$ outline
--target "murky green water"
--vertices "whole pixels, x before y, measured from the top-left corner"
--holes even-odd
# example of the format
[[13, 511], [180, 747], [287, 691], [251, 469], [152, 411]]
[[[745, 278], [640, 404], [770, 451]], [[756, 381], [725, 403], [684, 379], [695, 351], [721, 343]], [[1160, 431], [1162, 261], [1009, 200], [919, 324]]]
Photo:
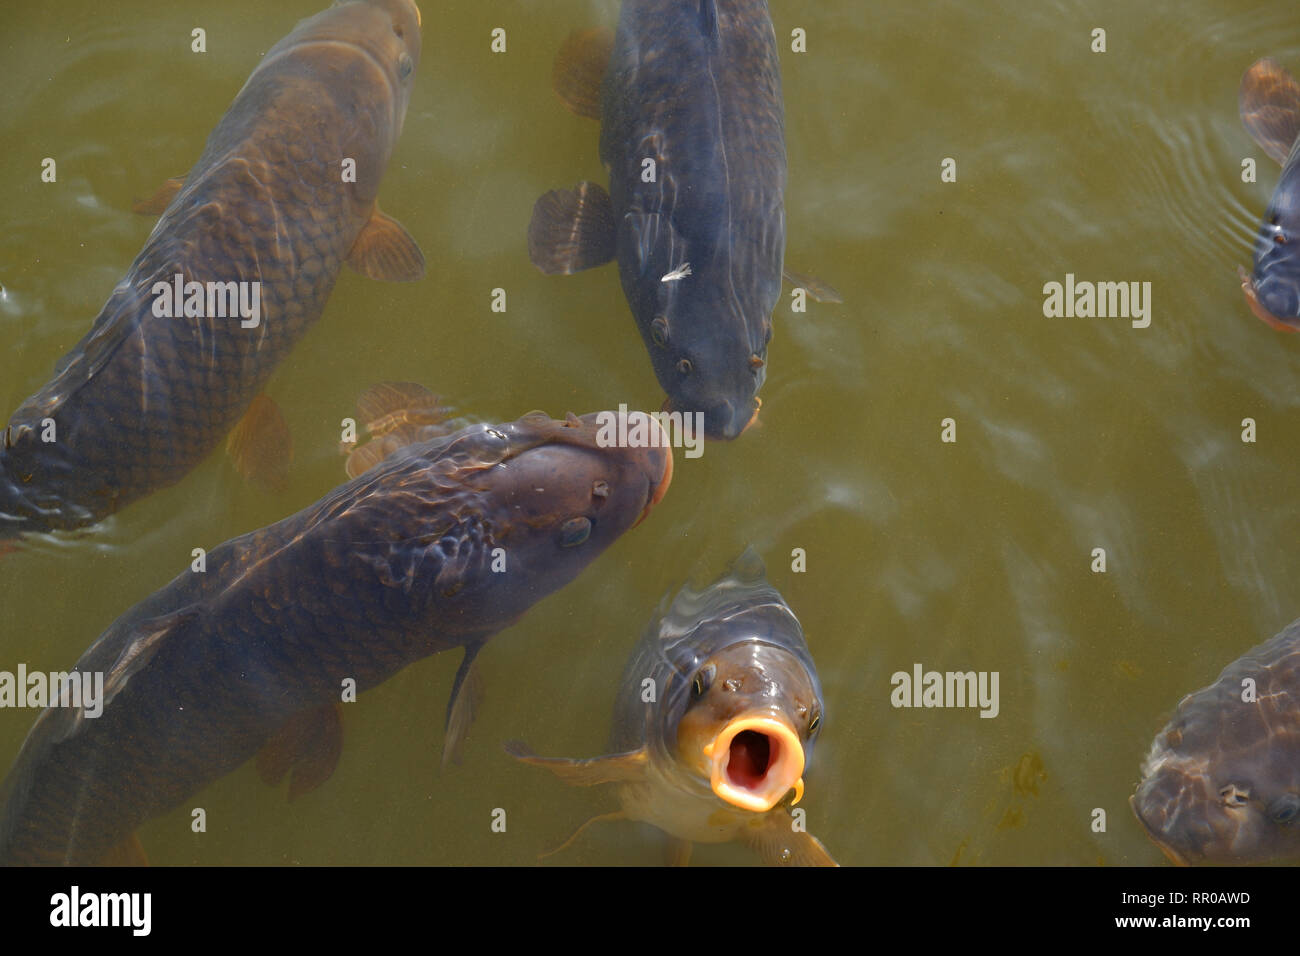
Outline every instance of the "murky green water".
[[[416, 664], [347, 710], [344, 755], [330, 783], [290, 806], [247, 766], [193, 799], [208, 812], [208, 833], [190, 833], [189, 806], [145, 826], [140, 835], [153, 863], [529, 863], [614, 800], [512, 763], [500, 742], [519, 736], [542, 753], [586, 757], [604, 752], [614, 691], [626, 656], [665, 590], [712, 579], [750, 542], [803, 623], [824, 684], [828, 712], [805, 799], [810, 829], [849, 864], [1154, 864], [1162, 860], [1126, 807], [1149, 742], [1182, 695], [1212, 681], [1225, 664], [1300, 614], [1300, 510], [1296, 509], [1300, 346], [1249, 316], [1234, 276], [1278, 173], [1237, 120], [1237, 82], [1263, 54], [1300, 67], [1300, 17], [1292, 3], [773, 2], [782, 55], [790, 168], [787, 264], [837, 285], [845, 305], [777, 309], [761, 430], [678, 464], [672, 491], [648, 521], [489, 646], [481, 659], [488, 693], [461, 767], [439, 770], [443, 712], [459, 654]], [[615, 19], [613, 2], [424, 2], [423, 56], [403, 135], [380, 200], [422, 243], [430, 274], [419, 284], [379, 284], [345, 272], [324, 314], [268, 389], [287, 415], [298, 448], [291, 487], [275, 496], [244, 486], [222, 455], [88, 535], [38, 539], [0, 560], [0, 668], [65, 669], [118, 616], [184, 568], [191, 553], [299, 510], [343, 480], [337, 426], [362, 388], [381, 380], [420, 380], [475, 417], [507, 421], [534, 407], [558, 414], [662, 400], [612, 269], [547, 279], [529, 265], [524, 237], [533, 200], [547, 189], [601, 176], [594, 123], [567, 114], [548, 88], [552, 54], [570, 29]], [[129, 203], [187, 169], [261, 54], [318, 4], [86, 2], [0, 9], [0, 190], [6, 227], [0, 234], [0, 412], [15, 409], [85, 330], [150, 233]], [[1000, 672], [1000, 714], [892, 708], [890, 674], [924, 668]], [[1152, 320], [1044, 318], [1042, 286], [1077, 279], [1151, 282]], [[598, 824], [552, 863], [658, 863], [661, 848], [646, 826]], [[0, 710], [0, 764], [15, 755], [34, 714]], [[745, 849], [697, 846], [695, 862], [749, 862]], [[39, 182], [44, 156], [58, 159], [58, 183]], [[507, 29], [507, 53], [489, 52], [491, 28]], [[193, 27], [207, 29], [208, 53], [189, 52]], [[1259, 161], [1259, 182], [1241, 182], [1244, 157]], [[1092, 548], [1106, 548], [1107, 573], [1091, 573]], [[807, 573], [790, 570], [791, 549], [807, 549]], [[807, 53], [789, 51], [794, 27], [807, 30]], [[957, 183], [940, 182], [943, 158], [956, 159]], [[1095, 27], [1107, 30], [1107, 53], [1089, 51]], [[507, 290], [507, 312], [490, 311], [492, 289]], [[1258, 422], [1258, 442], [1240, 441], [1245, 417]], [[956, 443], [939, 441], [945, 417], [956, 420]], [[507, 833], [489, 828], [496, 807], [507, 810]], [[1094, 807], [1107, 812], [1106, 833], [1092, 832]]]

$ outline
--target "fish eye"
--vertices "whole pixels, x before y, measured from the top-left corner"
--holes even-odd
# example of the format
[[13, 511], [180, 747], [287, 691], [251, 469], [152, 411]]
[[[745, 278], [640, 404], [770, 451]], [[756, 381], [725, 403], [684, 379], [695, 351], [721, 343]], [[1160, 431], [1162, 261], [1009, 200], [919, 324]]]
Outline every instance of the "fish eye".
[[397, 71], [399, 78], [403, 80], [410, 76], [413, 70], [413, 62], [409, 54], [403, 52], [397, 62]]
[[677, 364], [677, 368], [680, 373], [684, 375], [689, 374], [693, 369], [693, 365], [690, 360], [686, 358], [682, 358]]
[[666, 318], [661, 316], [654, 319], [651, 324], [651, 337], [654, 344], [660, 347], [666, 347], [668, 339], [668, 327]]
[[593, 484], [592, 493], [593, 497], [600, 498], [606, 498], [610, 494], [608, 483], [602, 479], [597, 479]]
[[569, 519], [560, 528], [560, 546], [564, 548], [573, 547], [581, 544], [589, 539], [592, 527], [592, 523], [588, 518], [580, 516]]
[[815, 733], [819, 728], [821, 724], [821, 714], [817, 713], [813, 718], [809, 724], [808, 731], [809, 735]]
[[1300, 795], [1293, 793], [1287, 793], [1274, 802], [1270, 809], [1270, 815], [1275, 822], [1282, 823], [1290, 823], [1300, 812]]
[[716, 667], [710, 664], [698, 671], [694, 679], [692, 687], [692, 694], [694, 698], [699, 698], [709, 689], [716, 673]]

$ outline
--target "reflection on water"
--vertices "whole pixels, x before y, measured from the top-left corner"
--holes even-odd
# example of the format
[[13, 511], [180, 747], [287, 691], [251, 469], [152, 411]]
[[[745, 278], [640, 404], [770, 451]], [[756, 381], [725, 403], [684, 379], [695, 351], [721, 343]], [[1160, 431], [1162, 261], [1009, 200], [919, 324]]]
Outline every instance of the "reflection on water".
[[[804, 800], [809, 826], [845, 864], [1161, 864], [1126, 805], [1152, 737], [1183, 695], [1212, 681], [1224, 665], [1300, 614], [1300, 513], [1296, 512], [1300, 347], [1249, 314], [1236, 277], [1279, 172], [1242, 130], [1235, 104], [1241, 73], [1263, 54], [1300, 69], [1300, 24], [1292, 4], [1061, 2], [871, 4], [777, 0], [789, 151], [788, 264], [835, 284], [845, 305], [777, 308], [761, 429], [678, 464], [673, 489], [653, 515], [582, 576], [492, 642], [481, 658], [486, 695], [460, 767], [439, 769], [443, 712], [458, 660], [447, 654], [413, 666], [346, 711], [344, 756], [330, 783], [289, 807], [246, 766], [200, 794], [210, 831], [193, 835], [185, 807], [146, 826], [140, 834], [153, 862], [530, 863], [607, 805], [587, 791], [538, 786], [500, 747], [520, 735], [547, 753], [601, 753], [623, 660], [664, 593], [688, 580], [705, 583], [751, 542], [802, 623], [823, 680], [827, 714]], [[595, 124], [567, 113], [547, 88], [552, 54], [569, 30], [612, 16], [612, 4], [492, 2], [425, 9], [425, 47], [402, 139], [381, 190], [382, 206], [406, 225], [428, 256], [428, 278], [406, 286], [342, 275], [323, 317], [271, 380], [297, 448], [289, 488], [273, 495], [244, 486], [220, 456], [89, 534], [36, 540], [0, 560], [0, 667], [66, 668], [121, 613], [186, 567], [191, 553], [300, 509], [343, 480], [337, 425], [374, 381], [418, 381], [482, 420], [657, 403], [662, 400], [612, 268], [567, 281], [540, 275], [528, 264], [525, 233], [534, 198], [557, 184], [601, 177]], [[317, 5], [72, 3], [51, 10], [11, 5], [0, 12], [0, 130], [5, 229], [0, 235], [0, 401], [6, 414], [47, 379], [55, 361], [82, 335], [152, 228], [129, 205], [187, 167], [263, 52]], [[890, 674], [913, 667], [1001, 673], [1001, 713], [890, 707]], [[1152, 325], [1139, 330], [1123, 319], [1044, 317], [1043, 285], [1065, 279], [1151, 282]], [[655, 833], [634, 826], [593, 827], [555, 863], [662, 862]], [[31, 715], [0, 710], [0, 762], [16, 754]], [[694, 863], [752, 861], [741, 847], [697, 847]], [[58, 157], [58, 183], [38, 182], [42, 157]], [[490, 54], [489, 30], [507, 28], [508, 53]], [[207, 29], [209, 54], [188, 52], [193, 27]], [[808, 31], [808, 53], [789, 52], [792, 28]], [[957, 182], [940, 182], [943, 158], [956, 159]], [[508, 290], [507, 312], [490, 310], [494, 288]], [[807, 572], [790, 569], [793, 548], [807, 549]], [[505, 835], [489, 828], [496, 807], [509, 814]], [[1106, 29], [1107, 52], [1089, 51], [1096, 27]], [[1258, 161], [1258, 182], [1241, 181], [1246, 157]], [[1256, 421], [1258, 441], [1241, 442], [1244, 418]], [[956, 442], [940, 441], [942, 419], [954, 419]]]

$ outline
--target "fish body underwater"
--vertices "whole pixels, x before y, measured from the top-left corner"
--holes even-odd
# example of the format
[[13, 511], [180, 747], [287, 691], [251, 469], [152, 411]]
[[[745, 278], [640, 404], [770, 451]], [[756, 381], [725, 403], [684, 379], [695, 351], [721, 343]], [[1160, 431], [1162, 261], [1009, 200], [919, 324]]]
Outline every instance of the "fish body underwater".
[[1182, 699], [1174, 716], [1155, 740], [1143, 768], [1143, 778], [1130, 803], [1145, 831], [1172, 861], [1181, 864], [1241, 864], [1300, 859], [1300, 624], [1299, 620], [1268, 641], [1252, 649], [1224, 669], [1215, 683]]
[[1253, 268], [1250, 273], [1239, 267], [1243, 291], [1253, 312], [1273, 328], [1293, 332], [1300, 329], [1300, 86], [1291, 74], [1273, 60], [1265, 58], [1254, 63], [1243, 78], [1239, 95], [1239, 111], [1244, 125], [1264, 151], [1284, 167], [1262, 221], [1254, 246]]
[[274, 783], [292, 766], [291, 796], [327, 779], [342, 746], [336, 708], [346, 679], [362, 692], [428, 655], [460, 646], [466, 650], [451, 698], [456, 701], [475, 653], [489, 637], [515, 622], [530, 606], [568, 583], [661, 499], [671, 479], [671, 448], [608, 448], [598, 442], [597, 414], [555, 422], [540, 412], [506, 425], [473, 425], [448, 436], [405, 446], [300, 513], [212, 549], [201, 574], [189, 569], [117, 620], [76, 663], [77, 673], [103, 673], [103, 713], [91, 718], [82, 707], [49, 707], [37, 718], [7, 778], [0, 827], [0, 862], [8, 864], [92, 864], [119, 858], [139, 825], [176, 807], [199, 790], [258, 754], [260, 772]]
[[545, 273], [570, 273], [616, 259], [625, 295], [672, 412], [702, 413], [707, 437], [732, 440], [756, 418], [772, 331], [772, 313], [780, 293], [784, 261], [786, 158], [780, 72], [773, 26], [764, 0], [625, 0], [612, 44], [596, 30], [573, 35], [556, 65], [556, 89], [573, 110], [601, 119], [600, 157], [609, 172], [609, 192], [592, 182], [545, 194], [535, 206], [528, 237], [532, 261]]
[[804, 794], [803, 774], [823, 719], [822, 691], [799, 621], [779, 593], [767, 582], [761, 559], [748, 549], [727, 573], [700, 592], [685, 586], [647, 629], [628, 661], [616, 700], [611, 755], [583, 761], [538, 757], [516, 742], [507, 749], [522, 762], [544, 767], [573, 785], [615, 784], [622, 810], [596, 819], [622, 818], [649, 822], [669, 835], [673, 862], [686, 863], [692, 843], [743, 842], [771, 864], [835, 865], [825, 847], [798, 823], [791, 808]]
[[[420, 54], [419, 12], [412, 0], [351, 0], [303, 21], [265, 55], [211, 135], [200, 158], [185, 179], [160, 192], [159, 204], [176, 189], [145, 245], [84, 338], [59, 362], [54, 377], [14, 413], [0, 437], [0, 537], [92, 525], [148, 493], [177, 482], [211, 452], [248, 410], [276, 367], [321, 314], [344, 261], [373, 278], [414, 279], [423, 273], [423, 257], [411, 237], [375, 205], [380, 180], [400, 134]], [[160, 296], [175, 286], [177, 276], [203, 290], [200, 296], [159, 309]], [[240, 294], [256, 307], [256, 324], [235, 303]], [[355, 177], [348, 176], [344, 160], [355, 161]]]

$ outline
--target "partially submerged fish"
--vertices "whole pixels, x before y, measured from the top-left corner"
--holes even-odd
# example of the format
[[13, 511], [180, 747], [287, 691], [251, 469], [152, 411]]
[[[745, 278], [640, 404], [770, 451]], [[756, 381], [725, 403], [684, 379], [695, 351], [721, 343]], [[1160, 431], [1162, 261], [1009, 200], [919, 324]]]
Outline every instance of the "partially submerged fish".
[[[381, 177], [399, 137], [420, 54], [419, 12], [413, 0], [349, 0], [302, 22], [266, 54], [212, 134], [187, 179], [171, 181], [146, 208], [163, 212], [152, 234], [87, 334], [60, 362], [52, 379], [15, 412], [0, 438], [0, 537], [90, 525], [153, 491], [175, 483], [200, 462], [244, 416], [279, 362], [320, 315], [344, 261], [373, 278], [414, 279], [423, 274], [424, 260], [413, 239], [375, 205]], [[285, 443], [282, 423], [268, 399], [249, 416], [272, 433], [271, 454]], [[268, 443], [236, 436], [231, 449], [243, 471], [260, 474], [257, 450]], [[266, 466], [272, 486], [284, 479], [275, 463]], [[241, 303], [254, 307], [255, 318], [243, 314]], [[179, 284], [185, 301], [171, 301]]]
[[764, 0], [625, 0], [615, 38], [598, 29], [573, 34], [562, 49], [555, 66], [555, 88], [572, 111], [601, 120], [600, 157], [610, 174], [610, 192], [591, 182], [546, 194], [537, 201], [529, 228], [530, 259], [546, 274], [572, 273], [617, 259], [624, 292], [672, 411], [702, 414], [709, 438], [734, 439], [756, 418], [765, 374], [772, 313], [780, 291], [784, 260], [786, 159], [780, 73], [773, 27]]
[[572, 785], [616, 784], [622, 810], [595, 818], [645, 820], [670, 835], [674, 862], [686, 863], [692, 842], [744, 842], [770, 864], [835, 865], [822, 843], [804, 830], [791, 809], [805, 792], [802, 776], [823, 718], [821, 686], [798, 620], [778, 592], [767, 583], [762, 561], [748, 549], [726, 574], [699, 593], [686, 586], [649, 627], [630, 658], [616, 700], [611, 755], [581, 761], [538, 757], [518, 742], [506, 747], [519, 760], [548, 769]]
[[1129, 803], [1150, 837], [1172, 861], [1181, 864], [1243, 864], [1300, 858], [1300, 624], [1299, 620], [1226, 667], [1214, 684], [1183, 698], [1172, 721], [1157, 735], [1143, 768], [1143, 779]]
[[466, 649], [449, 705], [449, 724], [460, 705], [475, 654], [492, 635], [514, 623], [532, 605], [569, 582], [662, 499], [671, 479], [671, 448], [607, 448], [598, 442], [597, 414], [555, 422], [539, 411], [508, 424], [470, 426], [451, 435], [404, 447], [300, 513], [212, 549], [204, 573], [185, 572], [115, 622], [76, 663], [77, 673], [103, 673], [103, 712], [96, 719], [77, 707], [48, 707], [34, 724], [5, 783], [6, 801], [0, 823], [0, 863], [88, 864], [135, 857], [133, 831], [259, 753], [259, 770], [272, 782], [292, 769], [291, 797], [328, 778], [341, 747], [338, 707], [345, 680], [363, 692], [430, 654], [458, 647]]
[[1275, 329], [1293, 332], [1300, 328], [1300, 84], [1275, 61], [1267, 58], [1255, 62], [1243, 77], [1239, 95], [1239, 111], [1244, 125], [1263, 150], [1284, 167], [1263, 219], [1255, 244], [1252, 274], [1238, 266], [1242, 287], [1253, 313]]

